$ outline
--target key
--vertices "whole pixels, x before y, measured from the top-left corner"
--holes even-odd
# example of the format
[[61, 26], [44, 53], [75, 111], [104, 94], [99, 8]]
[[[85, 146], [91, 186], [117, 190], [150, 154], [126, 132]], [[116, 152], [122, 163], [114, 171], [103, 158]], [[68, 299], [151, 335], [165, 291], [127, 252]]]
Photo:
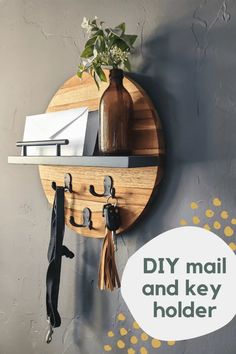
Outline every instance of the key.
[[112, 237], [114, 245], [114, 250], [117, 251], [117, 245], [116, 230], [118, 230], [121, 225], [120, 211], [117, 205], [114, 205], [110, 203], [108, 203], [104, 205], [103, 210], [103, 217], [105, 217], [105, 223], [107, 228], [111, 231], [112, 231]]

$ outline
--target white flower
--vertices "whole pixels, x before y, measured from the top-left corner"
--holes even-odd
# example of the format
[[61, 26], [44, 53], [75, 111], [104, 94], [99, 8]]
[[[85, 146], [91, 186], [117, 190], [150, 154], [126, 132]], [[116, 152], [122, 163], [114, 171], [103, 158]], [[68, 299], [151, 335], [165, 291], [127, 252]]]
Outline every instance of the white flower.
[[119, 48], [116, 46], [114, 46], [114, 47], [110, 49], [110, 54], [113, 61], [118, 64], [119, 63], [121, 63], [125, 61], [126, 60], [127, 60], [129, 53], [124, 51], [124, 52]]
[[81, 27], [85, 29], [88, 29], [89, 25], [89, 22], [87, 18], [85, 17], [83, 17], [83, 20], [81, 24]]

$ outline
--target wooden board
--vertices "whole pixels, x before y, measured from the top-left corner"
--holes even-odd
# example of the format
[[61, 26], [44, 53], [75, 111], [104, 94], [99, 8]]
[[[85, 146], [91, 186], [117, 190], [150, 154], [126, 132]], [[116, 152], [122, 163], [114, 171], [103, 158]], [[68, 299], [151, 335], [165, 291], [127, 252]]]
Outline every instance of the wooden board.
[[[118, 168], [80, 167], [68, 166], [39, 166], [40, 177], [48, 202], [53, 203], [54, 192], [51, 187], [51, 182], [54, 181], [59, 185], [63, 185], [64, 177], [64, 173], [71, 173], [73, 180], [73, 194], [66, 193], [66, 225], [76, 232], [85, 236], [94, 237], [103, 237], [105, 232], [104, 223], [104, 219], [102, 213], [103, 204], [106, 202], [106, 198], [100, 198], [92, 196], [89, 192], [89, 185], [93, 184], [96, 191], [101, 193], [103, 190], [103, 180], [106, 175], [112, 176], [119, 204], [121, 208], [122, 226], [118, 233], [128, 229], [141, 215], [148, 203], [155, 187], [160, 182], [163, 171], [163, 167]], [[133, 155], [164, 155], [164, 145], [160, 120], [150, 99], [137, 83], [125, 77], [124, 80], [124, 85], [130, 93], [134, 103], [134, 115], [132, 125], [132, 149]], [[100, 91], [98, 91], [93, 79], [86, 73], [82, 81], [76, 76], [69, 79], [64, 84], [56, 93], [52, 99], [48, 107], [47, 112], [57, 111], [86, 106], [91, 110], [98, 110], [100, 98], [107, 86], [107, 83], [102, 83]], [[76, 228], [69, 224], [69, 219], [72, 214], [78, 224], [82, 221], [82, 210], [86, 207], [90, 208], [92, 212], [93, 227], [92, 231], [86, 228]]]

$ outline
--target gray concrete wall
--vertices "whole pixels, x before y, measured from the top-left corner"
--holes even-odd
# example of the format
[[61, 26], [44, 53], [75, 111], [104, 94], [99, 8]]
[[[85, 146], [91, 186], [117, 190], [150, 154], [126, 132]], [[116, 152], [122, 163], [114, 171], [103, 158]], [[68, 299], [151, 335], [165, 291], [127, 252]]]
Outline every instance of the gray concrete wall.
[[[216, 232], [228, 243], [236, 241], [234, 235], [230, 238], [224, 234], [224, 228], [235, 215], [236, 141], [235, 137], [236, 125], [236, 74], [235, 69], [236, 47], [235, 37], [236, 17], [236, 2], [232, 0], [96, 0], [0, 0], [0, 172], [1, 209], [0, 218], [0, 354], [90, 354], [103, 353], [105, 344], [112, 346], [111, 353], [126, 353], [132, 347], [138, 354], [143, 346], [150, 353], [156, 353], [149, 340], [143, 343], [140, 330], [133, 328], [132, 319], [123, 301], [119, 291], [109, 294], [100, 293], [96, 288], [97, 270], [100, 241], [85, 239], [67, 231], [65, 239], [66, 243], [76, 254], [76, 259], [63, 262], [60, 303], [63, 325], [57, 330], [50, 345], [43, 344], [46, 329], [45, 310], [45, 275], [47, 264], [46, 255], [49, 236], [50, 210], [41, 188], [37, 167], [7, 165], [7, 156], [18, 152], [14, 146], [16, 141], [22, 137], [25, 115], [43, 112], [57, 88], [69, 77], [75, 73], [80, 51], [85, 40], [80, 27], [83, 16], [92, 17], [96, 15], [112, 25], [125, 20], [129, 32], [139, 34], [138, 50], [133, 60], [134, 77], [147, 90], [154, 102], [163, 122], [168, 150], [168, 160], [165, 178], [159, 191], [156, 195], [151, 208], [142, 221], [119, 241], [119, 268], [121, 273], [129, 256], [139, 247], [160, 232], [179, 225], [181, 219], [192, 226], [194, 215], [199, 217], [201, 226], [207, 223], [214, 229], [213, 222], [218, 219], [222, 227]], [[180, 342], [171, 347], [164, 341], [158, 352], [162, 354], [211, 354], [236, 354], [236, 320], [215, 333], [192, 340]], [[125, 327], [129, 333], [122, 338], [126, 349], [117, 349], [117, 342], [120, 338], [119, 327]], [[214, 220], [205, 217], [206, 208], [214, 209]], [[229, 212], [229, 219], [222, 219], [220, 213], [223, 209]], [[212, 200], [217, 197], [223, 202], [219, 207], [213, 205]], [[138, 343], [132, 346], [129, 340], [132, 335], [137, 336]], [[192, 201], [198, 202], [199, 208], [194, 210], [189, 206]], [[127, 318], [121, 322], [116, 318], [122, 312]], [[106, 336], [111, 329], [115, 337]]]

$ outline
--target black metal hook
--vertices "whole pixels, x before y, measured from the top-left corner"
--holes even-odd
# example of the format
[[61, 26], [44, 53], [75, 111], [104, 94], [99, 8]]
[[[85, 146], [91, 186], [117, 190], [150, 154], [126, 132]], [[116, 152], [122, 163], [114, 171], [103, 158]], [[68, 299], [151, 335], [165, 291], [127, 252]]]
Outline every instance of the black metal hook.
[[[65, 192], [68, 192], [72, 193], [72, 175], [70, 173], [66, 173], [68, 174], [65, 174], [64, 179], [64, 188]], [[55, 191], [57, 186], [56, 183], [56, 182], [53, 181], [52, 183], [52, 187]]]
[[92, 227], [91, 212], [92, 211], [88, 208], [84, 208], [83, 211], [83, 224], [77, 224], [75, 221], [73, 216], [70, 217], [70, 224], [75, 227], [88, 227], [91, 231]]
[[100, 197], [107, 197], [111, 196], [113, 199], [115, 196], [115, 188], [113, 186], [113, 181], [112, 177], [108, 176], [105, 176], [104, 179], [104, 192], [102, 193], [97, 193], [93, 185], [91, 185], [90, 184], [89, 191], [93, 196]]

